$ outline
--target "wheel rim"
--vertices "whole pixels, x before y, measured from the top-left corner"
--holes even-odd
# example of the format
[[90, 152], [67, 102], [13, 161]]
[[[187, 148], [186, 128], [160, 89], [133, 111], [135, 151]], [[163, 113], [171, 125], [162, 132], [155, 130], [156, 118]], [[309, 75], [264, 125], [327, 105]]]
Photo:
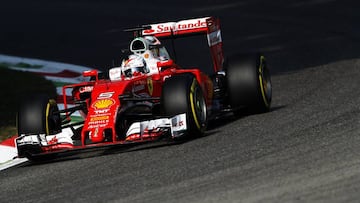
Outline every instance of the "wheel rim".
[[204, 123], [206, 119], [206, 106], [204, 98], [202, 94], [201, 93], [199, 88], [198, 87], [195, 93], [196, 101], [196, 112], [197, 116], [202, 124], [203, 123]]
[[196, 80], [195, 79], [191, 88], [190, 98], [191, 102], [191, 106], [195, 123], [198, 128], [198, 129], [202, 129], [206, 121], [207, 114], [206, 109], [206, 105], [205, 100], [199, 87], [194, 84], [196, 84]]
[[262, 75], [264, 89], [265, 95], [267, 100], [269, 101], [271, 99], [272, 91], [272, 86], [269, 74], [267, 69], [265, 69], [267, 68], [263, 69], [263, 77]]
[[46, 110], [46, 114], [45, 116], [46, 120], [46, 124], [45, 128], [46, 132], [47, 135], [51, 134], [56, 128], [57, 122], [59, 122], [60, 117], [59, 117], [55, 115], [54, 114], [55, 111], [59, 111], [58, 110], [55, 100], [50, 99], [48, 103], [47, 102]]
[[271, 82], [270, 75], [266, 67], [265, 58], [264, 56], [261, 56], [260, 61], [259, 73], [259, 77], [261, 92], [264, 103], [266, 107], [269, 107], [271, 102], [272, 92], [272, 86]]

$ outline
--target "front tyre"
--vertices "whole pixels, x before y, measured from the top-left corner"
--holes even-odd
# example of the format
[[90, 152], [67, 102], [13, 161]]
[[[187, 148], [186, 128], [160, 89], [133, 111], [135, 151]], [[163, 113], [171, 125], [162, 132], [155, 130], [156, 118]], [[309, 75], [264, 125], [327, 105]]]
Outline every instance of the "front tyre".
[[18, 135], [29, 134], [44, 134], [48, 135], [55, 134], [61, 131], [61, 120], [59, 111], [55, 100], [49, 98], [43, 95], [32, 98], [20, 105], [17, 117], [17, 121]]
[[174, 76], [166, 80], [163, 86], [161, 99], [162, 107], [163, 111], [165, 115], [170, 117], [184, 113], [186, 113], [187, 126], [188, 128], [186, 132], [182, 137], [195, 136], [199, 136], [203, 135], [207, 126], [207, 109], [205, 99], [201, 88], [196, 79], [194, 75], [190, 74], [183, 74]]
[[240, 57], [228, 59], [224, 66], [226, 71], [227, 81], [229, 100], [230, 104], [236, 114], [242, 109], [246, 109], [250, 111], [250, 113], [259, 113], [268, 112], [270, 109], [272, 97], [272, 86], [270, 73], [267, 67], [265, 57], [259, 54], [253, 55], [248, 55]]

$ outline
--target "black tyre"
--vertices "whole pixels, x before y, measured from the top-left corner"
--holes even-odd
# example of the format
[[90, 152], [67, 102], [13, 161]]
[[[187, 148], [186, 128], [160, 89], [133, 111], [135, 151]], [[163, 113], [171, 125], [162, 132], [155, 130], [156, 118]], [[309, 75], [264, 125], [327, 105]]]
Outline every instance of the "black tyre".
[[49, 135], [57, 133], [61, 131], [61, 120], [59, 111], [55, 100], [49, 98], [45, 96], [38, 96], [31, 99], [20, 105], [17, 118], [17, 126], [19, 135], [26, 134], [44, 134]]
[[242, 109], [246, 109], [250, 113], [261, 113], [269, 111], [270, 109], [272, 97], [272, 87], [270, 73], [266, 65], [265, 57], [259, 54], [250, 55], [228, 59], [224, 65], [226, 72], [228, 90], [229, 100], [230, 104], [236, 114]]
[[187, 132], [181, 137], [184, 138], [189, 136], [199, 136], [203, 135], [205, 130], [207, 126], [207, 109], [204, 96], [203, 95], [202, 90], [197, 81], [194, 75], [190, 74], [180, 74], [182, 75], [173, 76], [165, 81], [162, 92], [162, 108], [166, 116], [172, 116], [184, 113], [186, 113], [187, 119]]

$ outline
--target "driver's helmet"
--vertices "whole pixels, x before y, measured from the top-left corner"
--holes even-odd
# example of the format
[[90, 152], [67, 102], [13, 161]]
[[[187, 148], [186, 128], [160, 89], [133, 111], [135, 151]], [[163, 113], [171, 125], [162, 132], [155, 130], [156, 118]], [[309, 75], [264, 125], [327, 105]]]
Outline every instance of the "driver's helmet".
[[143, 73], [148, 73], [149, 71], [149, 70], [146, 65], [146, 63], [142, 56], [138, 55], [130, 55], [128, 59], [123, 61], [121, 67], [123, 73], [125, 77], [131, 77], [134, 75], [135, 75]]

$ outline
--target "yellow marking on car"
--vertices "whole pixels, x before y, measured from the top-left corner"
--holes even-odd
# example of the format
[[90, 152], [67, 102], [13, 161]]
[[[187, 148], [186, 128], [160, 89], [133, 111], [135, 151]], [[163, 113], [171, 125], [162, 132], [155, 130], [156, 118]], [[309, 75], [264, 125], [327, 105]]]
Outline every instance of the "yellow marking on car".
[[194, 98], [195, 85], [196, 79], [194, 79], [191, 87], [190, 96], [190, 100], [192, 112], [195, 123], [199, 130], [200, 128], [201, 130], [201, 127], [197, 118], [195, 110], [194, 100], [193, 96]]
[[47, 135], [51, 134], [49, 132], [49, 124], [48, 119], [50, 107], [50, 102], [48, 102], [46, 108], [45, 123], [46, 136]]
[[150, 76], [147, 80], [147, 84], [149, 93], [152, 97], [153, 91], [153, 82], [151, 77]]
[[50, 108], [52, 104], [56, 104], [55, 100], [51, 99], [50, 99], [47, 104], [46, 107], [45, 127], [46, 134], [49, 135], [50, 133], [49, 124], [48, 117], [49, 119]]
[[108, 120], [109, 118], [109, 116], [96, 116], [98, 117], [94, 117], [90, 119], [90, 123], [91, 121], [95, 121]]
[[97, 100], [93, 105], [93, 107], [95, 107], [97, 109], [103, 109], [110, 108], [115, 102], [111, 99], [99, 99], [101, 100]]
[[265, 57], [263, 56], [260, 57], [259, 73], [259, 79], [261, 92], [264, 103], [268, 108], [269, 104], [266, 98], [264, 85], [263, 82], [263, 76], [262, 78], [263, 72], [263, 62], [265, 59]]

